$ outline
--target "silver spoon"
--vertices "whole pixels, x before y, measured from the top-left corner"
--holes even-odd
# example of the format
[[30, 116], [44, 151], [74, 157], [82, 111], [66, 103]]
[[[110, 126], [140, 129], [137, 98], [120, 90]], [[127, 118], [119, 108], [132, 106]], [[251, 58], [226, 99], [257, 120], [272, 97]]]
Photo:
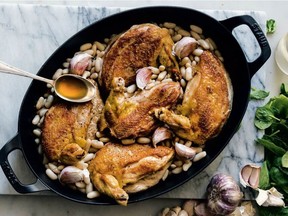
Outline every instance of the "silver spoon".
[[96, 92], [96, 88], [94, 84], [88, 80], [80, 76], [72, 74], [66, 74], [59, 77], [55, 80], [48, 79], [25, 71], [10, 65], [1, 61], [0, 62], [0, 72], [28, 77], [33, 79], [45, 82], [53, 86], [57, 95], [61, 98], [67, 101], [77, 103], [86, 102], [90, 100], [94, 97]]

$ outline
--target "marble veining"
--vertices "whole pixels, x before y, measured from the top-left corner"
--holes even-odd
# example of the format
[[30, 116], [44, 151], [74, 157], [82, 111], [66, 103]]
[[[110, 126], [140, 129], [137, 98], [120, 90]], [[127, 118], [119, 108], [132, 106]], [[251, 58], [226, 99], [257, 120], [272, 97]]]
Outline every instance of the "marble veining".
[[[41, 66], [45, 61], [59, 46], [76, 32], [95, 21], [112, 14], [125, 10], [126, 8], [84, 7], [70, 6], [18, 5], [0, 4], [0, 33], [1, 37], [0, 44], [0, 60], [33, 73], [36, 73]], [[197, 176], [182, 186], [160, 197], [183, 198], [202, 198], [210, 177], [217, 172], [222, 172], [231, 174], [234, 178], [238, 180], [238, 171], [245, 163], [260, 163], [263, 159], [263, 149], [255, 144], [254, 140], [261, 135], [254, 127], [253, 122], [255, 110], [262, 102], [251, 101], [240, 127], [227, 146], [219, 156], [202, 172]], [[20, 107], [22, 99], [31, 81], [26, 78], [3, 74], [1, 74], [0, 83], [1, 100], [0, 101], [0, 148], [11, 138], [17, 133], [17, 117]], [[249, 60], [256, 58], [260, 51], [257, 47], [257, 43], [253, 35], [249, 34], [247, 28], [240, 26], [233, 33], [239, 42]], [[203, 12], [219, 20], [223, 20], [230, 17], [244, 14], [251, 15], [259, 24], [262, 29], [265, 29], [266, 13], [258, 11], [236, 11], [204, 10]], [[23, 157], [21, 153], [17, 152], [12, 154], [9, 158], [16, 172], [24, 183], [33, 181], [32, 174], [30, 174], [27, 167], [23, 168]], [[265, 78], [266, 72], [264, 66], [255, 74], [251, 81], [253, 87], [261, 89], [265, 89]], [[0, 175], [0, 194], [16, 194], [1, 170]], [[251, 193], [246, 193], [246, 198], [250, 197]]]

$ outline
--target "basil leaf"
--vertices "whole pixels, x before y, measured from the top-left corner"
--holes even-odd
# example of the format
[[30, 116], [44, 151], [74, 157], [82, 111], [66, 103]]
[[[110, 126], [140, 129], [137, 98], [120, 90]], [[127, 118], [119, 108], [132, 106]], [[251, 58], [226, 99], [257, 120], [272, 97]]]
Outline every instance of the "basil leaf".
[[263, 139], [257, 139], [256, 142], [262, 145], [269, 150], [275, 154], [279, 156], [281, 156], [285, 154], [287, 152], [284, 149], [276, 145], [272, 142], [268, 140], [266, 140], [262, 138]]
[[288, 208], [271, 207], [267, 208], [269, 207], [259, 207], [259, 215], [264, 216], [281, 216], [288, 215]]
[[270, 185], [269, 171], [268, 170], [267, 163], [268, 162], [264, 161], [261, 168], [259, 180], [259, 188], [264, 189], [269, 189]]
[[272, 181], [278, 185], [278, 186], [283, 187], [281, 186], [287, 187], [288, 185], [288, 180], [287, 176], [283, 173], [276, 167], [272, 167], [270, 170], [270, 175], [271, 181]]
[[264, 99], [269, 96], [269, 92], [263, 91], [265, 90], [260, 90], [253, 88], [251, 88], [250, 96], [250, 100], [251, 99], [259, 100]]

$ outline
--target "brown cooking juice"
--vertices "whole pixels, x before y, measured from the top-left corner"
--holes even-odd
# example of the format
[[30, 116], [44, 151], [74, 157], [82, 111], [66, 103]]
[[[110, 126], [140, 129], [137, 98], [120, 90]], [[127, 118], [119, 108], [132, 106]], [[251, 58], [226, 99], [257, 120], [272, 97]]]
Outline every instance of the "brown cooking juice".
[[66, 76], [68, 77], [64, 77], [56, 83], [55, 87], [58, 93], [67, 98], [72, 99], [79, 99], [84, 97], [87, 93], [87, 88], [84, 82], [72, 76]]

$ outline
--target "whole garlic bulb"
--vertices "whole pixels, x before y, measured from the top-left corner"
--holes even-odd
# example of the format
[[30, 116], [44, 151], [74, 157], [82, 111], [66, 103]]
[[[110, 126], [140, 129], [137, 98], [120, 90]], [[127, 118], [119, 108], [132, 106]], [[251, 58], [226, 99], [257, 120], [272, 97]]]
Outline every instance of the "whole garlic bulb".
[[227, 215], [232, 213], [236, 208], [240, 202], [243, 196], [243, 194], [240, 190], [240, 189], [238, 185], [232, 177], [228, 175], [220, 173], [213, 176], [207, 188], [208, 201], [207, 205], [210, 211], [215, 214], [220, 215]]

